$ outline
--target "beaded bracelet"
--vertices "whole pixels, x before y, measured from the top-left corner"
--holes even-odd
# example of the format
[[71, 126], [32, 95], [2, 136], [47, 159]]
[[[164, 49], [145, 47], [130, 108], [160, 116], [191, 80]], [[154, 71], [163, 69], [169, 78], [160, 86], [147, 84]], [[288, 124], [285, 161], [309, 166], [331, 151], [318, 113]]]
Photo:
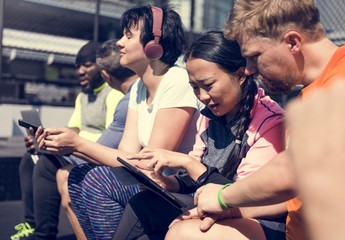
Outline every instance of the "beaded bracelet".
[[218, 192], [218, 201], [219, 205], [223, 208], [221, 209], [227, 209], [231, 207], [226, 204], [224, 202], [222, 198], [222, 193], [223, 189], [224, 189], [232, 184], [233, 183], [227, 183], [229, 184], [225, 184]]

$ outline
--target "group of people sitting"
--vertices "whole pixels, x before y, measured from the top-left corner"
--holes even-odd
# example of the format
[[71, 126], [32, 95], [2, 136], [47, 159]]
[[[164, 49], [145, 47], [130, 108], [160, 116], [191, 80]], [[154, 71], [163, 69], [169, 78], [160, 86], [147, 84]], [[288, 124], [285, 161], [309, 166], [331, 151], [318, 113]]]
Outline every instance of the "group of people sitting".
[[[345, 47], [338, 47], [328, 38], [320, 22], [318, 10], [312, 0], [237, 0], [231, 12], [225, 29], [205, 32], [185, 49], [185, 35], [180, 17], [172, 8], [166, 7], [141, 6], [127, 10], [121, 17], [122, 39], [107, 41], [98, 51], [97, 64], [100, 72], [109, 85], [125, 94], [119, 103], [115, 112], [113, 122], [120, 122], [119, 131], [113, 131], [118, 140], [96, 141], [89, 140], [70, 128], [39, 128], [35, 135], [39, 148], [55, 155], [71, 155], [68, 159], [79, 158], [72, 165], [56, 167], [59, 196], [54, 201], [62, 201], [78, 239], [227, 239], [281, 240], [286, 239], [341, 239], [341, 230], [334, 224], [327, 224], [328, 228], [320, 227], [313, 211], [319, 206], [325, 208], [323, 196], [319, 196], [319, 205], [312, 203], [317, 191], [315, 180], [317, 169], [309, 166], [322, 165], [321, 159], [311, 160], [325, 155], [325, 149], [320, 147], [315, 152], [312, 123], [305, 131], [301, 126], [305, 119], [311, 122], [315, 120], [312, 116], [321, 117], [320, 111], [303, 111], [310, 107], [317, 108], [312, 93], [345, 79]], [[129, 176], [117, 157], [122, 158], [140, 170], [184, 203], [185, 207], [178, 208], [156, 193], [147, 189], [137, 180]], [[304, 85], [301, 96], [290, 108], [284, 122], [285, 111], [258, 86], [259, 79], [270, 92], [288, 93], [297, 85]], [[29, 237], [36, 239], [56, 239], [57, 229], [41, 228], [36, 218], [38, 204], [34, 203], [34, 221], [35, 231]], [[176, 65], [177, 58], [184, 54], [185, 68]], [[119, 79], [130, 79], [125, 89], [120, 87]], [[314, 179], [305, 179], [304, 168], [312, 168], [305, 172]], [[316, 136], [324, 137], [320, 143], [327, 145], [323, 132]], [[320, 187], [326, 191], [331, 179]], [[341, 104], [341, 101], [327, 101], [328, 104]], [[125, 68], [131, 69], [132, 74], [124, 74]], [[80, 78], [81, 85], [88, 74]], [[342, 160], [338, 154], [333, 161]], [[318, 103], [321, 107], [327, 103]]]

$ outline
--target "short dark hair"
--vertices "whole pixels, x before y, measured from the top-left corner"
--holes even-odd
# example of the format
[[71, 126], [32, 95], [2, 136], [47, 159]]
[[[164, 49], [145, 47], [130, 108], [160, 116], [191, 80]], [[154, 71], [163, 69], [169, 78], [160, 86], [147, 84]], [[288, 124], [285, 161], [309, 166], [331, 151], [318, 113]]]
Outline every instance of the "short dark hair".
[[75, 63], [77, 65], [79, 65], [87, 62], [91, 62], [95, 63], [96, 58], [96, 54], [100, 46], [99, 43], [91, 41], [88, 42], [80, 48], [76, 56]]
[[111, 75], [118, 80], [123, 82], [128, 78], [136, 74], [135, 73], [135, 72], [127, 68], [120, 65], [120, 53], [119, 55], [120, 50], [118, 46], [116, 44], [117, 40], [113, 39], [104, 42], [99, 49], [97, 53], [96, 63], [99, 69], [100, 70], [104, 69], [106, 71]]
[[[162, 8], [163, 14], [162, 31], [162, 35], [160, 39], [160, 43], [162, 46], [164, 51], [163, 56], [159, 59], [170, 66], [174, 65], [178, 58], [182, 53], [185, 47], [186, 43], [186, 39], [181, 19], [178, 13], [174, 11], [171, 7], [165, 6]], [[123, 13], [121, 20], [121, 27], [124, 32], [129, 32], [132, 27], [141, 27], [141, 35], [140, 37], [142, 45], [145, 46], [149, 41], [155, 39], [152, 32], [153, 24], [153, 16], [150, 5], [146, 5], [148, 6], [143, 6], [132, 8]]]

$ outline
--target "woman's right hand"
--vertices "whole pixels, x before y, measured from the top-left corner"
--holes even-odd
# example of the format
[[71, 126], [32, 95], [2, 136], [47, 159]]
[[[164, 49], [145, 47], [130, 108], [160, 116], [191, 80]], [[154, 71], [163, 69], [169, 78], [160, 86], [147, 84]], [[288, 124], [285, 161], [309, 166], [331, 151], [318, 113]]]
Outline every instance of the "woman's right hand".
[[127, 156], [127, 160], [138, 160], [142, 162], [137, 164], [137, 166], [144, 170], [153, 171], [156, 173], [160, 173], [166, 168], [178, 169], [179, 168], [185, 168], [188, 162], [190, 157], [185, 154], [172, 151], [163, 149], [156, 149], [144, 148], [138, 153]]
[[41, 126], [36, 132], [35, 136], [38, 142], [38, 145], [40, 149], [51, 152], [55, 154], [66, 155], [64, 154], [69, 154], [75, 151], [77, 147], [78, 143], [79, 137], [78, 133], [68, 128], [47, 128], [43, 130]]

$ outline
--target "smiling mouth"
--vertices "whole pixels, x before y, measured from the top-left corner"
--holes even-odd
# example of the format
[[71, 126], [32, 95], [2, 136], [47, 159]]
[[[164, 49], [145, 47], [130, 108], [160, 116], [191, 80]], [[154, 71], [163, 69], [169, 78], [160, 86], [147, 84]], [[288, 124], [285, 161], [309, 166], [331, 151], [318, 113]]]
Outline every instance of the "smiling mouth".
[[88, 81], [87, 79], [83, 78], [81, 79], [79, 79], [80, 85], [83, 86], [87, 85]]

